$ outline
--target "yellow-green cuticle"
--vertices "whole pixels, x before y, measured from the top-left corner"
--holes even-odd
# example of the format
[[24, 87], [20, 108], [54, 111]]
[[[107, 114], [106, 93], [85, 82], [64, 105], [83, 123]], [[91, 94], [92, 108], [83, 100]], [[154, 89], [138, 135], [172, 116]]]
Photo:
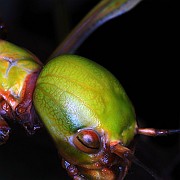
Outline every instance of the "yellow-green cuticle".
[[23, 90], [25, 82], [30, 75], [36, 72], [40, 71], [42, 65], [40, 61], [31, 53], [30, 52], [7, 41], [1, 40], [0, 41], [0, 89], [0, 93], [3, 97], [11, 106], [14, 109], [22, 99], [24, 94]]
[[[133, 106], [120, 83], [110, 72], [103, 67], [92, 61], [77, 55], [62, 55], [50, 61], [46, 64], [41, 72], [37, 82], [34, 94], [34, 104], [37, 111], [46, 127], [56, 143], [58, 147], [59, 151], [63, 153], [65, 157], [72, 157], [78, 161], [78, 158], [82, 156], [86, 159], [88, 155], [82, 152], [79, 152], [70, 140], [73, 135], [80, 129], [87, 128], [97, 130], [97, 132], [105, 132], [108, 142], [118, 141], [127, 146], [131, 141], [133, 139], [136, 125], [136, 119]], [[64, 152], [63, 148], [69, 149], [65, 152]]]

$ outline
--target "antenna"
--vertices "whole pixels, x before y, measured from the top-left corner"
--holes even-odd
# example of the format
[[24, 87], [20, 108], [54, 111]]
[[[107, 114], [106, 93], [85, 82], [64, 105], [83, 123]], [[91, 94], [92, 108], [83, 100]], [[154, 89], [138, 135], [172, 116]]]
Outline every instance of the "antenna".
[[174, 134], [180, 133], [180, 129], [171, 129], [169, 130], [165, 129], [161, 129], [147, 128], [137, 128], [137, 129], [136, 133], [139, 134], [149, 136], [155, 136], [153, 137], [158, 136], [164, 136]]
[[134, 155], [133, 151], [132, 151], [129, 149], [119, 144], [117, 144], [113, 146], [112, 145], [111, 152], [114, 153], [120, 157], [125, 161], [124, 172], [121, 173], [124, 173], [120, 175], [119, 179], [124, 179], [125, 176], [128, 170], [129, 165], [129, 161], [130, 163], [131, 161], [135, 164], [142, 168], [148, 173], [156, 180], [161, 180], [161, 178], [152, 170], [145, 165]]
[[132, 162], [142, 168], [148, 173], [156, 180], [161, 180], [160, 176], [159, 178], [158, 176], [153, 170], [149, 168], [138, 159], [134, 156], [133, 157]]

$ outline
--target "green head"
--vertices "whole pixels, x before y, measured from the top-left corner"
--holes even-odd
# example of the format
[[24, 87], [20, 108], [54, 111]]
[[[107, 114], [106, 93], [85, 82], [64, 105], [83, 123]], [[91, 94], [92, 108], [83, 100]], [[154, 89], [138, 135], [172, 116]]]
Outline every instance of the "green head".
[[136, 123], [136, 119], [133, 107], [123, 88], [117, 79], [106, 69], [94, 62], [85, 58], [75, 55], [62, 55], [50, 61], [42, 70], [38, 79], [34, 93], [34, 104], [37, 111], [46, 127], [54, 140], [61, 155], [68, 161], [74, 164], [81, 165], [85, 165], [92, 164], [98, 161], [99, 155], [104, 151], [103, 149], [114, 144], [120, 143], [125, 146], [131, 142], [135, 133]]

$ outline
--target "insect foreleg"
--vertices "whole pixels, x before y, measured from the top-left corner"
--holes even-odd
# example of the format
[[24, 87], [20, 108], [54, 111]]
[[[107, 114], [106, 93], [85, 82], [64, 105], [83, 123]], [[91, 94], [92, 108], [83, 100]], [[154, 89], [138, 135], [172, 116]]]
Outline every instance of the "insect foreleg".
[[77, 168], [75, 165], [71, 165], [70, 163], [63, 159], [62, 160], [62, 165], [66, 170], [69, 176], [73, 178], [75, 180], [86, 180], [82, 177], [81, 177]]
[[119, 180], [123, 180], [125, 177], [127, 173], [129, 168], [130, 168], [131, 164], [131, 162], [134, 156], [133, 157], [134, 152], [129, 149], [119, 144], [115, 144], [117, 145], [112, 146], [111, 152], [116, 154], [117, 155], [122, 159], [121, 166], [121, 172], [119, 177], [118, 178]]
[[10, 128], [5, 120], [0, 116], [0, 145], [1, 145], [7, 142], [8, 138], [9, 138]]
[[8, 140], [10, 131], [10, 128], [8, 124], [5, 120], [5, 119], [12, 118], [12, 111], [8, 103], [0, 96], [0, 145], [4, 144]]

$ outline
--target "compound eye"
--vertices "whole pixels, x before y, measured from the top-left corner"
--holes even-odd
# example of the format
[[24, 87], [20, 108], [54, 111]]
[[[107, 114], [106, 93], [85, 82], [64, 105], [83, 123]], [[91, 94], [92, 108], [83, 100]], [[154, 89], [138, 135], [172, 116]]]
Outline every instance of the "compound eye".
[[92, 130], [84, 129], [86, 130], [82, 130], [78, 132], [74, 135], [73, 142], [78, 149], [84, 152], [89, 154], [93, 154], [98, 152], [100, 148], [100, 138], [98, 134], [98, 133], [93, 130]]

